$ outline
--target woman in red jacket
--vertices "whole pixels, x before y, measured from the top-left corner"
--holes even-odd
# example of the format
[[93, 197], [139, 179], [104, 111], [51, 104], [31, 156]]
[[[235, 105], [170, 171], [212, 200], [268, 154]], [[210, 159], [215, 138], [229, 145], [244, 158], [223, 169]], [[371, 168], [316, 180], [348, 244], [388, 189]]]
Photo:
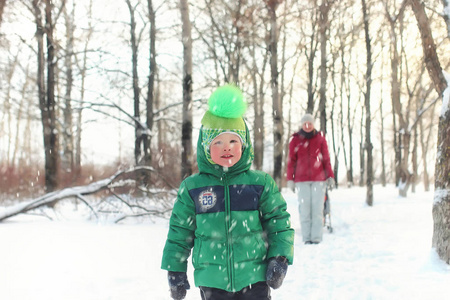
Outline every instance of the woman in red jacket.
[[332, 170], [328, 148], [326, 140], [322, 132], [315, 130], [314, 125], [314, 117], [310, 114], [305, 114], [301, 120], [301, 130], [292, 136], [289, 146], [289, 154], [287, 166], [287, 179], [288, 187], [295, 191], [296, 187], [298, 191], [299, 208], [302, 236], [305, 244], [319, 244], [322, 240], [324, 198], [327, 185], [330, 190], [334, 187], [334, 174]]

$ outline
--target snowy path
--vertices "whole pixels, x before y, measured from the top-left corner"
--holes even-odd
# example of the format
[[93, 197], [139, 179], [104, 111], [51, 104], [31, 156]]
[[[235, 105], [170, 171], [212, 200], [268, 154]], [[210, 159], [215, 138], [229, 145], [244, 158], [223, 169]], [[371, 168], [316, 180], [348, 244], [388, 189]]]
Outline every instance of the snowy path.
[[[432, 226], [431, 207], [433, 192], [410, 194], [407, 199], [399, 199], [394, 188], [383, 188], [376, 186], [374, 193], [374, 206], [369, 208], [364, 204], [365, 188], [340, 189], [330, 192], [333, 229], [333, 234], [325, 233], [323, 242], [318, 245], [302, 245], [296, 199], [294, 193], [286, 192], [285, 196], [296, 232], [295, 263], [289, 269], [283, 286], [272, 293], [274, 300], [308, 299], [381, 299], [447, 299], [450, 294], [450, 267], [439, 261], [431, 247]], [[141, 300], [169, 300], [165, 271], [159, 269], [161, 254], [167, 232], [167, 220], [157, 220], [153, 223], [112, 225], [75, 221], [65, 221], [51, 222], [37, 218], [19, 216], [0, 224], [0, 299], [11, 300]], [[188, 293], [187, 300], [199, 299], [198, 289], [194, 287]], [[193, 287], [192, 269], [191, 265], [188, 274]]]

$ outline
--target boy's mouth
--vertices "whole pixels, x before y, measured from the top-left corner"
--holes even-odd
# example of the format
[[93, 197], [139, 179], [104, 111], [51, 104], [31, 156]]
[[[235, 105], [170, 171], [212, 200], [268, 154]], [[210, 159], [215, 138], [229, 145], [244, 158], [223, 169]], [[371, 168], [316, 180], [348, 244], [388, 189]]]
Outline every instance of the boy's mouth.
[[232, 156], [234, 155], [227, 154], [226, 155], [222, 155], [221, 157], [227, 159], [234, 157]]

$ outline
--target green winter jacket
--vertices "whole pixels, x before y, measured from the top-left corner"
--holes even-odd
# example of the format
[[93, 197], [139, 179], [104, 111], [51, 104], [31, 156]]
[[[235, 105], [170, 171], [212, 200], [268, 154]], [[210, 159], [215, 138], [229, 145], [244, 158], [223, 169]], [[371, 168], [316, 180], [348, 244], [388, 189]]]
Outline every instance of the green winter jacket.
[[[197, 157], [199, 172], [185, 179], [181, 184], [170, 220], [170, 226], [163, 254], [161, 268], [170, 271], [187, 272], [187, 260], [193, 247], [192, 260], [194, 271], [195, 285], [217, 288], [232, 292], [238, 291], [251, 284], [266, 280], [267, 260], [272, 257], [283, 256], [287, 258], [290, 265], [293, 261], [293, 248], [294, 232], [290, 224], [290, 216], [286, 209], [286, 204], [273, 179], [266, 173], [249, 169], [253, 160], [253, 150], [250, 143], [245, 147], [240, 161], [226, 171], [222, 167], [209, 163], [201, 145], [201, 129], [200, 131]], [[247, 128], [247, 140], [249, 141], [249, 133]]]

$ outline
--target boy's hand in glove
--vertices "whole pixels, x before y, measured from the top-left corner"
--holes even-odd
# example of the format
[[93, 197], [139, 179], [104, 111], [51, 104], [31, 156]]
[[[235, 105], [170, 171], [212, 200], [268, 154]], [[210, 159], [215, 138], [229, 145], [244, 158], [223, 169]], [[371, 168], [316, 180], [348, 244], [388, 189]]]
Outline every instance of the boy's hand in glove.
[[286, 258], [282, 256], [276, 256], [278, 257], [273, 257], [269, 259], [268, 264], [268, 266], [266, 274], [266, 279], [267, 283], [271, 288], [275, 289], [279, 288], [282, 284], [284, 279], [287, 272], [288, 264], [288, 262]]
[[175, 272], [169, 271], [168, 274], [168, 278], [170, 289], [172, 299], [176, 300], [180, 300], [185, 298], [186, 294], [186, 290], [190, 289], [190, 286], [185, 272]]
[[326, 182], [327, 182], [327, 188], [331, 191], [335, 186], [335, 182], [334, 178], [330, 177], [329, 177]]

